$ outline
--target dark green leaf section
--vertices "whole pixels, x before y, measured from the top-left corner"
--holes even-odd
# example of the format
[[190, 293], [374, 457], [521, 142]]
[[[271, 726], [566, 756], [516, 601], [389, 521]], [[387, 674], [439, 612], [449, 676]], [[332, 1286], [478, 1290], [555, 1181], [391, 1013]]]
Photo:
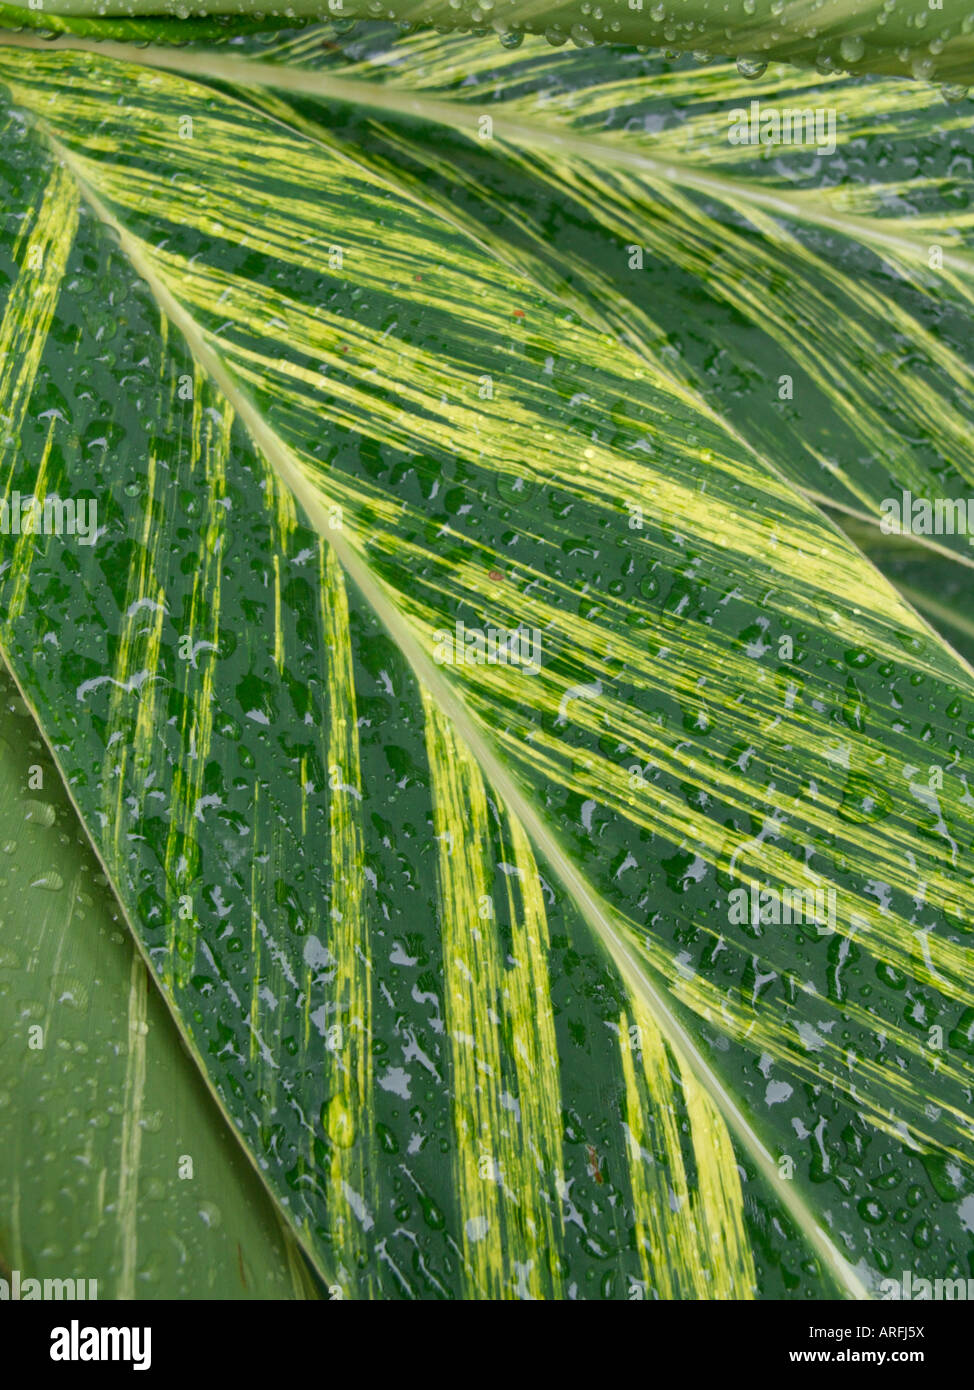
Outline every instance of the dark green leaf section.
[[265, 15], [214, 15], [210, 17], [167, 17], [161, 13], [148, 18], [104, 18], [102, 13], [60, 14], [52, 7], [28, 8], [0, 2], [0, 29], [14, 32], [37, 31], [48, 37], [64, 34], [136, 43], [141, 42], [184, 44], [202, 41], [230, 40], [276, 28], [280, 20], [269, 20]]
[[874, 527], [840, 514], [837, 519], [855, 543], [911, 603], [969, 664], [974, 664], [974, 569], [957, 564], [952, 556], [936, 552], [908, 537], [894, 534], [884, 535]]

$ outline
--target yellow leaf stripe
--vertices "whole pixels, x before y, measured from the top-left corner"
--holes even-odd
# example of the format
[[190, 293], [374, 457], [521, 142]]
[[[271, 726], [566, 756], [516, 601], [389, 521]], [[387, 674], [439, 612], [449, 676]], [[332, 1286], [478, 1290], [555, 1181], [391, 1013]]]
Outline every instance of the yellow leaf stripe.
[[[319, 544], [320, 598], [327, 669], [329, 806], [333, 887], [327, 941], [333, 963], [323, 1021], [328, 1054], [321, 1122], [330, 1147], [331, 1201], [340, 1263], [339, 1278], [359, 1287], [357, 1269], [368, 1262], [364, 1238], [375, 1222], [372, 1037], [372, 968], [368, 911], [364, 899], [364, 857], [360, 810], [362, 804], [361, 775], [347, 598], [343, 576], [331, 548]], [[309, 1006], [318, 999], [308, 974]]]
[[[438, 855], [448, 1026], [456, 1078], [457, 1181], [464, 1224], [464, 1251], [474, 1297], [558, 1297], [562, 1288], [557, 1255], [565, 1232], [557, 1198], [566, 1196], [561, 1155], [558, 1064], [546, 975], [547, 932], [545, 908], [533, 855], [516, 818], [502, 817], [513, 846], [524, 919], [517, 917], [509, 876], [509, 909], [514, 928], [509, 961], [502, 963], [487, 851], [502, 813], [487, 794], [480, 772], [428, 694], [424, 697]], [[624, 1124], [637, 1249], [644, 1274], [644, 1298], [745, 1298], [753, 1295], [755, 1277], [743, 1220], [743, 1201], [735, 1158], [725, 1122], [686, 1068], [680, 1069], [643, 1004], [633, 1001], [632, 1028], [625, 1012], [619, 1020], [620, 1064], [625, 1086]], [[499, 1041], [505, 1033], [512, 1043], [506, 1059], [517, 1075], [517, 1106], [504, 1085], [504, 1054]], [[687, 1128], [694, 1173], [688, 1173], [679, 1126]]]
[[[637, 1245], [647, 1291], [643, 1296], [656, 1298], [745, 1299], [754, 1296], [755, 1272], [742, 1216], [742, 1195], [736, 1160], [724, 1122], [687, 1067], [679, 1067], [647, 1009], [635, 1000], [631, 1017], [623, 1012], [619, 1022], [619, 1046], [626, 1090], [626, 1136], [630, 1155]], [[684, 1155], [684, 1142], [695, 1164], [695, 1184], [690, 1180]], [[685, 1142], [680, 1134], [681, 1124], [689, 1131]]]
[[[58, 298], [65, 263], [75, 236], [80, 202], [76, 183], [67, 171], [55, 167], [50, 174], [40, 205], [28, 219], [13, 252], [21, 267], [8, 299], [0, 330], [0, 498], [12, 509], [15, 477], [19, 462], [19, 439]], [[9, 596], [3, 621], [8, 630], [22, 609], [28, 591], [31, 563], [36, 551], [36, 538], [28, 532], [17, 539], [8, 578]], [[30, 489], [36, 501], [43, 504], [47, 490], [46, 475], [54, 429], [52, 417], [45, 451]]]
[[547, 924], [534, 856], [517, 821], [505, 822], [521, 904], [516, 906], [512, 877], [507, 889], [512, 938], [507, 960], [502, 952], [489, 852], [499, 811], [488, 799], [481, 773], [428, 694], [424, 693], [427, 747], [432, 780], [434, 829], [438, 845], [438, 872], [447, 1022], [455, 1082], [456, 1176], [463, 1223], [463, 1248], [472, 1297], [496, 1299], [559, 1297], [562, 1291], [555, 1238], [562, 1225], [560, 1191], [564, 1181], [557, 1053], [547, 975]]

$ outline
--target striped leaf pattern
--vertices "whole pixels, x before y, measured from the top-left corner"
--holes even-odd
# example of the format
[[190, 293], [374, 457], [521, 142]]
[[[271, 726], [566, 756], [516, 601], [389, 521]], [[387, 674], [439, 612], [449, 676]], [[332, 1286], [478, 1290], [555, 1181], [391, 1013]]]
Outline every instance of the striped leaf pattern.
[[[858, 189], [823, 198], [746, 159], [686, 182], [677, 166], [742, 84], [726, 71], [661, 67], [655, 93], [622, 55], [517, 50], [463, 37], [437, 47], [372, 31], [343, 58], [331, 30], [312, 29], [252, 58], [183, 51], [0, 45], [6, 108], [4, 202], [18, 220], [3, 269], [0, 381], [5, 496], [96, 500], [98, 539], [0, 533], [4, 651], [109, 876], [130, 929], [202, 1075], [333, 1298], [708, 1298], [869, 1296], [889, 1274], [967, 1273], [974, 1219], [970, 1152], [971, 668], [820, 507], [826, 494], [872, 525], [887, 481], [963, 486], [966, 358], [958, 321], [971, 299], [967, 216], [949, 213], [947, 156], [939, 188], [899, 173], [900, 207]], [[776, 407], [731, 408], [732, 380], [678, 349], [688, 304], [650, 272], [627, 299], [629, 247], [693, 280], [722, 360], [741, 316], [760, 318], [768, 359], [829, 404], [827, 417], [804, 403], [775, 442]], [[930, 443], [905, 451], [880, 399], [901, 368], [882, 346], [921, 325], [930, 279], [906, 254], [928, 236], [950, 243], [942, 333], [916, 328], [917, 370], [897, 406]], [[853, 128], [893, 99], [891, 89], [825, 81]], [[485, 153], [459, 74], [493, 84], [498, 148]], [[791, 892], [834, 904], [829, 921], [780, 915]], [[738, 273], [749, 247], [768, 295], [755, 307]], [[839, 387], [867, 347], [879, 353], [879, 378]], [[371, 82], [372, 103], [338, 126], [332, 112]], [[697, 92], [699, 105], [677, 137], [664, 114]], [[567, 208], [585, 234], [552, 235]]]

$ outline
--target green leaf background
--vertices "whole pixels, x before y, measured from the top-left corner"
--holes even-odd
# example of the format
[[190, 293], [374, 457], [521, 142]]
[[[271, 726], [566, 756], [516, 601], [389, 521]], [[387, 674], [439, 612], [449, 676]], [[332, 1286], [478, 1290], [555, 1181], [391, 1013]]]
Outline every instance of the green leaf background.
[[[236, 1243], [252, 1295], [362, 1298], [819, 1298], [876, 1294], [886, 1276], [972, 1276], [970, 791], [966, 772], [974, 730], [968, 620], [949, 617], [971, 566], [965, 536], [894, 547], [877, 531], [880, 500], [899, 491], [959, 496], [970, 487], [970, 105], [922, 84], [769, 68], [761, 77], [620, 49], [414, 34], [368, 24], [173, 48], [5, 36], [0, 413], [5, 494], [96, 498], [99, 541], [0, 534], [2, 649], [118, 901], [97, 897], [108, 942], [84, 1042], [105, 1060], [108, 1104], [93, 1097], [64, 1119], [52, 1075], [45, 1123], [98, 1145], [98, 1206], [74, 1180], [70, 1254], [120, 1295], [241, 1296]], [[5, 918], [6, 1067], [20, 1067], [28, 1018], [48, 1020], [39, 1070], [78, 1039], [58, 953], [89, 927], [56, 909], [39, 931], [32, 888]], [[14, 1160], [4, 1170], [6, 1264], [65, 1274], [57, 1164], [45, 1164], [25, 1205]], [[744, 151], [726, 141], [728, 111], [752, 99], [836, 110], [840, 147], [828, 164], [803, 150]], [[838, 931], [729, 922], [729, 891], [749, 882], [835, 886]], [[541, 672], [435, 664], [435, 634], [460, 622], [541, 632]], [[246, 1157], [226, 1158], [224, 1201], [203, 1193], [235, 1132]], [[141, 1194], [159, 1191], [177, 1238], [166, 1243]], [[174, 1159], [197, 1144], [199, 1181], [179, 1183]], [[154, 1009], [146, 1047], [131, 1036], [133, 1010]], [[4, 781], [23, 819], [23, 758]], [[7, 1107], [22, 1153], [32, 1111]]]
[[770, 59], [817, 65], [823, 71], [879, 72], [958, 84], [971, 81], [974, 60], [974, 18], [959, 0], [744, 0], [734, 5], [708, 0], [604, 0], [599, 6], [576, 0], [396, 0], [289, 0], [286, 5], [273, 2], [256, 15], [251, 0], [202, 0], [201, 4], [172, 0], [103, 0], [94, 8], [89, 0], [38, 0], [37, 8], [4, 3], [0, 13], [8, 26], [131, 39], [145, 37], [174, 43], [278, 27], [282, 20], [312, 24], [322, 17], [345, 27], [357, 21], [391, 20], [405, 27], [495, 33], [514, 46], [527, 35], [542, 35], [554, 48], [570, 42], [582, 49], [602, 44], [665, 45], [678, 52], [729, 54], [738, 60], [744, 74], [753, 75]]
[[[2, 820], [4, 923], [0, 1008], [3, 1066], [4, 1161], [0, 1174], [2, 1276], [96, 1280], [98, 1298], [316, 1298], [303, 1258], [226, 1128], [214, 1123], [213, 1105], [118, 914], [104, 877], [10, 674], [3, 672], [0, 736], [4, 797]], [[33, 784], [29, 797], [10, 794]]]

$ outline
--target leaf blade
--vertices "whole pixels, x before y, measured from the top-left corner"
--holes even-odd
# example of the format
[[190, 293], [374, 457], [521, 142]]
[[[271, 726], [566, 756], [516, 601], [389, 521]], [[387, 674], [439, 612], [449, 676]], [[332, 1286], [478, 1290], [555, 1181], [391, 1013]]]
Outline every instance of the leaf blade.
[[[216, 340], [240, 379], [264, 389], [280, 369], [267, 354], [261, 334], [268, 319], [308, 335], [308, 347], [329, 353], [337, 364], [337, 356], [293, 303], [262, 286], [255, 292], [239, 276], [234, 284], [238, 292], [255, 294], [253, 319], [230, 317], [237, 335], [217, 332], [208, 320], [205, 327], [190, 315], [169, 287], [172, 283], [202, 318], [234, 311], [219, 291], [227, 285], [213, 269], [193, 265], [176, 250], [154, 246], [132, 231], [102, 202], [102, 218], [115, 230], [170, 319], [184, 334], [198, 361], [204, 364], [310, 517], [316, 520], [319, 535], [327, 535], [331, 506], [340, 505], [350, 539], [340, 532], [330, 540], [357, 590], [381, 618], [423, 683], [432, 691], [506, 805], [510, 805], [547, 863], [556, 867], [570, 894], [608, 945], [628, 982], [666, 1023], [668, 1038], [696, 1075], [708, 1079], [726, 1114], [739, 1113], [738, 1134], [754, 1135], [753, 1125], [729, 1094], [700, 1045], [652, 980], [660, 976], [681, 1006], [688, 1003], [698, 1022], [727, 1012], [727, 1002], [717, 990], [680, 988], [680, 973], [659, 941], [647, 940], [630, 920], [625, 939], [616, 924], [618, 906], [609, 911], [533, 805], [534, 796], [548, 797], [543, 778], [579, 797], [597, 791], [592, 804], [628, 817], [631, 825], [678, 845], [688, 818], [686, 801], [672, 791], [660, 799], [659, 809], [626, 805], [625, 773], [603, 754], [597, 758], [591, 742], [600, 736], [599, 711], [607, 712], [617, 737], [638, 735], [646, 762], [661, 756], [686, 777], [693, 774], [693, 759], [677, 741], [653, 731], [645, 705], [628, 713], [620, 691], [596, 706], [593, 688], [616, 677], [618, 671], [594, 620], [580, 603], [576, 612], [555, 600], [577, 594], [563, 574], [539, 597], [497, 589], [498, 580], [484, 581], [485, 562], [504, 563], [498, 542], [481, 546], [474, 538], [460, 545], [454, 532], [451, 552], [438, 557], [421, 533], [422, 511], [415, 504], [385, 498], [366, 472], [343, 466], [325, 474], [306, 449], [299, 458], [286, 439], [305, 426], [310, 414], [301, 394], [312, 385], [310, 373], [302, 367], [287, 373], [289, 383], [297, 383], [293, 412], [271, 425], [211, 345]], [[797, 622], [810, 592], [821, 602], [831, 594], [844, 606], [839, 630], [842, 641], [865, 641], [888, 662], [898, 657], [905, 636], [915, 672], [942, 683], [963, 682], [965, 676], [947, 652], [919, 647], [924, 630], [847, 547], [779, 480], [762, 472], [760, 461], [750, 456], [712, 420], [694, 421], [694, 429], [703, 431], [709, 443], [720, 447], [691, 461], [708, 464], [699, 474], [716, 493], [719, 502], [701, 501], [676, 468], [683, 456], [678, 450], [655, 461], [651, 474], [632, 461], [618, 444], [591, 450], [599, 462], [589, 475], [576, 469], [572, 437], [553, 442], [543, 465], [575, 508], [594, 518], [614, 508], [626, 487], [642, 491], [652, 479], [655, 505], [666, 519], [661, 534], [652, 536], [656, 556], [668, 556], [672, 566], [678, 550], [673, 538], [680, 523], [691, 528], [695, 545], [703, 545], [718, 507], [733, 517], [733, 525], [718, 531], [730, 552], [727, 572], [753, 596], [755, 585], [748, 572], [759, 559], [766, 560], [762, 527], [748, 520], [749, 502], [734, 494], [761, 489], [766, 505], [777, 507], [783, 533], [778, 545], [785, 552], [769, 558], [783, 596], [773, 610]], [[475, 598], [498, 621], [518, 616], [534, 618], [562, 652], [566, 664], [546, 673], [535, 694], [507, 690], [494, 671], [485, 671], [475, 687], [467, 672], [454, 673], [449, 680], [436, 670], [421, 640], [435, 624], [453, 616], [452, 605], [461, 598]], [[687, 624], [680, 630], [671, 615], [685, 607], [686, 589], [676, 584], [669, 608], [649, 608], [630, 596], [623, 605], [603, 600], [599, 621], [657, 702], [667, 687], [690, 699], [706, 671], [714, 666], [713, 648], [703, 644], [704, 627]], [[453, 439], [461, 440], [466, 466], [474, 469], [478, 456], [476, 420], [455, 399], [446, 425], [426, 381], [437, 381], [432, 358], [404, 338], [397, 344], [401, 360], [405, 346], [416, 373], [408, 399], [413, 418], [404, 418], [405, 411], [367, 414], [365, 391], [356, 399], [357, 384], [324, 403], [336, 427], [379, 436], [385, 445], [402, 446], [432, 432], [436, 447], [443, 451]], [[539, 388], [527, 374], [514, 377], [513, 400], [489, 412], [498, 471], [517, 492], [516, 482], [532, 476], [537, 487], [539, 461], [532, 458], [531, 431], [548, 398], [544, 382]], [[104, 163], [96, 167], [88, 157], [69, 153], [67, 163], [78, 171], [89, 200], [101, 202], [101, 194], [92, 194], [91, 183], [96, 180], [132, 219], [139, 215], [134, 205], [154, 190], [143, 181], [135, 193]], [[735, 814], [744, 811], [756, 792], [773, 817], [785, 809], [773, 791], [750, 774], [738, 776], [729, 762], [725, 771], [696, 776], [698, 787], [716, 783]], [[670, 419], [697, 402], [682, 396], [663, 372], [644, 385], [644, 397], [658, 450], [663, 450]], [[573, 345], [591, 382], [605, 383], [632, 361], [590, 332], [572, 328]], [[701, 802], [688, 819], [711, 864], [733, 867], [750, 841], [739, 823], [734, 829], [735, 854], [723, 851], [714, 815], [700, 814]], [[809, 1063], [786, 1038], [787, 1010], [765, 1011], [762, 1039], [797, 1076], [814, 1077], [818, 1063]], [[625, 644], [625, 615], [653, 621], [660, 638], [679, 645], [679, 661], [664, 671], [659, 647], [647, 654], [634, 643]], [[895, 869], [896, 838], [862, 828], [843, 832], [857, 854], [857, 867], [863, 867], [871, 854], [882, 854], [884, 868]], [[818, 774], [829, 765], [829, 727], [811, 714], [812, 705], [802, 707], [801, 731], [808, 744], [803, 754]], [[901, 965], [910, 964], [912, 948], [900, 920], [884, 927], [873, 914], [871, 946]], [[948, 937], [934, 941], [937, 968], [955, 1000], [963, 1000], [961, 957]], [[441, 281], [433, 288], [447, 300], [452, 320], [484, 330], [492, 306], [460, 309], [461, 299], [469, 290]], [[724, 669], [724, 697], [745, 683], [754, 657], [734, 652], [722, 647], [717, 671]], [[264, 246], [290, 263], [314, 256], [285, 243], [274, 224], [254, 228]], [[555, 338], [554, 316], [535, 292], [529, 290], [523, 301], [542, 322], [541, 342]], [[571, 766], [572, 750], [568, 737], [556, 731], [567, 724], [597, 769], [598, 787], [585, 767]], [[845, 1271], [844, 1258], [825, 1241], [818, 1249], [854, 1292], [860, 1290], [859, 1276]], [[508, 726], [499, 729], [499, 741], [516, 770], [512, 772], [486, 737], [483, 726], [502, 711]], [[846, 727], [863, 723], [861, 692], [847, 684]], [[393, 275], [417, 253], [402, 236], [405, 213], [391, 244], [398, 261]], [[849, 1090], [841, 1075], [842, 1055], [838, 1048], [825, 1050], [830, 1085]], [[803, 1202], [785, 1190], [792, 1215], [814, 1244], [815, 1221], [803, 1215]], [[755, 1135], [748, 1145], [769, 1177], [777, 1167], [765, 1144]], [[935, 884], [938, 904], [949, 905], [958, 891], [941, 870]], [[326, 177], [323, 155], [306, 151], [308, 163], [302, 171], [309, 180]], [[358, 327], [375, 361], [383, 363], [381, 337], [373, 328]], [[744, 1036], [756, 1023], [754, 1011], [740, 1009], [730, 1031]], [[430, 575], [417, 587], [406, 581], [403, 568], [422, 560]], [[373, 294], [390, 272], [367, 267], [360, 273]], [[864, 617], [851, 609], [867, 584], [873, 610]], [[455, 239], [448, 241], [452, 254], [475, 270], [476, 261]], [[851, 1011], [865, 1036], [873, 1020], [868, 1007]], [[632, 441], [633, 418], [625, 414], [619, 422], [623, 440]], [[800, 559], [803, 583], [797, 591], [786, 582]], [[467, 384], [473, 375], [468, 345], [460, 342]], [[870, 1097], [875, 1111], [884, 1108], [880, 1075], [871, 1074], [880, 1099]], [[170, 203], [169, 217], [175, 222], [185, 215], [178, 197]], [[735, 723], [734, 701], [726, 697], [721, 703], [729, 724]], [[776, 870], [787, 875], [789, 854], [771, 861]], [[869, 736], [858, 729], [860, 751], [872, 752]], [[530, 571], [534, 586], [541, 585], [545, 570], [539, 565]], [[909, 1104], [904, 1088], [888, 1097], [901, 1106]], [[819, 615], [818, 628], [829, 631], [833, 615]], [[901, 747], [913, 751], [913, 736], [900, 733]], [[700, 726], [701, 710], [695, 709], [688, 730]], [[816, 828], [824, 834], [830, 821], [822, 814]], [[834, 698], [830, 687], [818, 683], [816, 692]], [[585, 851], [575, 842], [572, 852], [584, 861]], [[608, 864], [596, 866], [604, 886]], [[902, 871], [896, 878], [899, 892], [907, 886]], [[535, 525], [541, 527], [541, 511], [531, 511]], [[949, 1123], [962, 1123], [962, 1113], [954, 1111]], [[288, 510], [283, 493], [273, 505]], [[816, 826], [816, 813], [813, 805], [805, 809]], [[960, 803], [952, 791], [952, 815]], [[863, 928], [854, 924], [847, 941]], [[337, 324], [332, 320], [325, 330], [334, 334]], [[810, 1050], [822, 1050], [820, 1035]], [[119, 674], [131, 680], [131, 666]], [[835, 789], [829, 785], [829, 811]], [[582, 534], [597, 534], [594, 524]], [[742, 956], [741, 943], [735, 943], [735, 953]]]

